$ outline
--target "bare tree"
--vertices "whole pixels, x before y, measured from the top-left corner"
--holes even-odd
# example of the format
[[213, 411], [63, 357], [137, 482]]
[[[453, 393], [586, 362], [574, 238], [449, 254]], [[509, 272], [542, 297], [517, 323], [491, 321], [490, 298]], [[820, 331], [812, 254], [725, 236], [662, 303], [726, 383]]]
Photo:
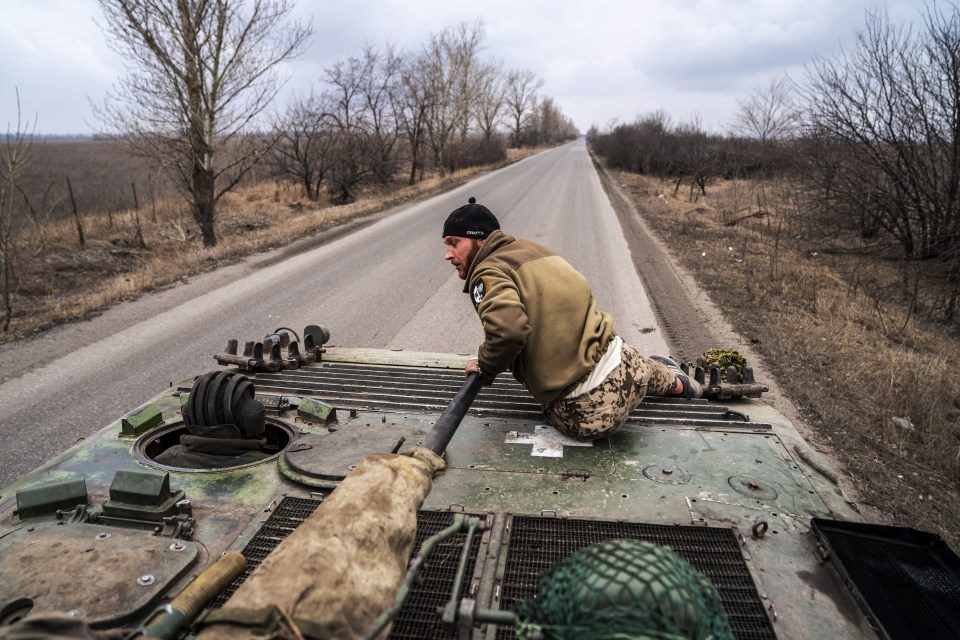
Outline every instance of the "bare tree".
[[472, 103], [472, 90], [474, 86], [479, 51], [484, 35], [484, 27], [481, 21], [469, 25], [463, 22], [454, 29], [448, 28], [437, 34], [432, 34], [429, 42], [420, 56], [420, 63], [424, 71], [432, 98], [429, 103], [426, 124], [435, 166], [443, 177], [447, 169], [456, 169], [458, 165], [457, 152], [453, 144], [457, 137], [462, 141], [468, 132]]
[[953, 6], [948, 14], [933, 5], [926, 12], [922, 31], [892, 24], [885, 12], [870, 13], [853, 49], [833, 60], [817, 60], [808, 71], [808, 78], [803, 88], [807, 133], [840, 152], [810, 157], [805, 175], [820, 195], [819, 208], [828, 207], [833, 218], [840, 214], [878, 226], [898, 241], [908, 259], [946, 258], [952, 266], [948, 275], [959, 280], [960, 210], [960, 8]]
[[277, 94], [278, 80], [275, 71], [280, 63], [298, 55], [311, 33], [311, 27], [287, 19], [294, 5], [292, 0], [257, 0], [249, 7], [239, 0], [97, 0], [104, 14], [103, 28], [111, 45], [127, 63], [127, 74], [96, 111], [103, 121], [139, 155], [159, 160], [188, 199], [206, 246], [215, 246], [215, 205], [279, 139], [275, 136], [253, 135], [258, 118]]
[[365, 176], [372, 172], [373, 167], [371, 137], [367, 128], [368, 117], [364, 86], [370, 83], [364, 78], [370, 71], [367, 59], [352, 56], [336, 62], [325, 70], [325, 81], [329, 88], [324, 95], [324, 102], [327, 106], [324, 115], [334, 129], [333, 148], [333, 157], [328, 184], [328, 191], [336, 203], [351, 203], [356, 198], [356, 189]]
[[409, 149], [411, 166], [408, 184], [414, 185], [418, 175], [422, 178], [424, 171], [424, 156], [427, 137], [427, 118], [434, 108], [433, 103], [435, 99], [430, 87], [429, 77], [419, 64], [421, 56], [404, 62], [401, 73], [402, 88], [399, 95], [400, 104], [398, 126], [403, 133]]
[[359, 131], [338, 130], [332, 133], [331, 150], [333, 161], [331, 165], [327, 182], [327, 189], [332, 201], [337, 204], [347, 204], [356, 201], [358, 189], [365, 177], [371, 173], [369, 139]]
[[277, 126], [281, 139], [271, 152], [271, 161], [278, 170], [303, 187], [307, 198], [314, 200], [319, 198], [321, 185], [333, 162], [333, 143], [335, 136], [324, 115], [325, 111], [318, 97], [312, 95], [295, 98], [287, 110], [282, 120]]
[[0, 164], [0, 297], [4, 314], [2, 328], [5, 333], [9, 328], [13, 312], [12, 296], [15, 287], [14, 266], [16, 255], [16, 244], [14, 240], [15, 195], [19, 190], [18, 182], [29, 162], [33, 136], [25, 133], [30, 123], [23, 123], [21, 119], [19, 92], [17, 92], [17, 127], [11, 132], [8, 127], [2, 151], [2, 164]]
[[717, 149], [710, 137], [703, 128], [699, 114], [694, 114], [688, 124], [683, 124], [677, 127], [675, 131], [678, 145], [679, 168], [675, 189], [675, 194], [685, 177], [690, 179], [690, 199], [693, 200], [695, 188], [699, 189], [701, 195], [706, 195], [706, 185], [714, 178], [717, 171]]
[[799, 123], [799, 113], [794, 102], [790, 84], [787, 78], [781, 75], [772, 79], [766, 88], [753, 90], [749, 95], [738, 101], [738, 110], [735, 117], [734, 130], [745, 137], [756, 139], [762, 142], [783, 140], [795, 134]]
[[449, 58], [458, 85], [455, 94], [455, 118], [456, 144], [452, 145], [447, 155], [448, 168], [453, 172], [464, 165], [468, 147], [468, 137], [477, 128], [476, 116], [477, 103], [481, 96], [482, 81], [489, 65], [479, 57], [485, 35], [485, 25], [479, 20], [470, 25], [461, 23], [454, 32], [454, 38], [448, 40], [448, 46], [452, 49]]
[[733, 126], [733, 131], [747, 139], [743, 142], [756, 153], [752, 168], [756, 168], [762, 178], [774, 166], [780, 165], [788, 156], [788, 141], [796, 136], [799, 131], [800, 116], [795, 102], [791, 84], [786, 76], [781, 75], [772, 79], [766, 88], [757, 88], [744, 98], [738, 101], [738, 107]]
[[539, 103], [536, 110], [537, 116], [536, 120], [538, 129], [537, 137], [539, 142], [550, 144], [557, 143], [576, 137], [579, 133], [572, 121], [563, 114], [552, 97], [544, 97]]
[[369, 148], [371, 156], [372, 172], [377, 181], [384, 184], [391, 180], [397, 168], [397, 147], [400, 136], [398, 124], [400, 107], [401, 73], [402, 61], [391, 46], [387, 46], [382, 53], [368, 44], [363, 51], [364, 71], [360, 79], [360, 92], [362, 97], [364, 110], [364, 132], [369, 140]]
[[531, 70], [515, 70], [509, 72], [506, 79], [505, 96], [506, 113], [509, 119], [513, 143], [515, 147], [521, 146], [524, 131], [529, 125], [531, 117], [533, 117], [537, 103], [537, 93], [544, 83]]
[[489, 144], [502, 120], [505, 103], [504, 96], [505, 88], [501, 62], [488, 61], [480, 65], [477, 74], [475, 105], [475, 119], [485, 142]]

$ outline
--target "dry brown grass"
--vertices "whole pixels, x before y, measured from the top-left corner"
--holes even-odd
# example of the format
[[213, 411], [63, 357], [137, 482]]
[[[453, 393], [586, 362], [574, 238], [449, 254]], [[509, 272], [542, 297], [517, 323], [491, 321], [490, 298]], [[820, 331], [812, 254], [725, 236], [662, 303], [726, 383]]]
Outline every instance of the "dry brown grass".
[[770, 365], [781, 387], [797, 402], [820, 443], [832, 449], [859, 491], [861, 502], [888, 516], [891, 522], [933, 531], [960, 548], [960, 401], [960, 376], [953, 364], [960, 361], [960, 340], [955, 329], [931, 319], [939, 284], [932, 264], [909, 267], [880, 254], [867, 257], [855, 249], [859, 240], [834, 233], [826, 237], [798, 212], [791, 186], [737, 182], [714, 184], [706, 196], [691, 202], [685, 190], [674, 198], [671, 185], [633, 174], [617, 173], [616, 177], [675, 255], [694, 275], [740, 333], [751, 339]]
[[[168, 285], [193, 274], [208, 271], [255, 253], [285, 246], [298, 239], [318, 233], [348, 221], [453, 186], [489, 168], [470, 168], [442, 178], [430, 177], [416, 185], [366, 190], [353, 204], [340, 206], [306, 200], [298, 188], [284, 182], [266, 182], [225, 195], [219, 204], [216, 225], [218, 244], [212, 248], [203, 247], [190, 213], [182, 201], [170, 198], [143, 205], [138, 211], [130, 210], [81, 214], [85, 246], [81, 249], [74, 218], [65, 217], [36, 226], [24, 226], [17, 238], [17, 289], [13, 298], [14, 313], [9, 331], [0, 335], [0, 343], [20, 339], [58, 324], [85, 319], [116, 303]], [[508, 150], [508, 162], [536, 152], [532, 149]]]

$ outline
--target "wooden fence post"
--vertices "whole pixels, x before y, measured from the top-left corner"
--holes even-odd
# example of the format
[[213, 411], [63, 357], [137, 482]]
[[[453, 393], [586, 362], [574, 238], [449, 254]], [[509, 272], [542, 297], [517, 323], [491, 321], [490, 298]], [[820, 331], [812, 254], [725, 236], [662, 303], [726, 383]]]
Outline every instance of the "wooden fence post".
[[78, 212], [69, 176], [67, 176], [66, 179], [73, 212], [75, 219], [79, 242], [81, 249], [85, 249], [85, 242], [82, 224]]

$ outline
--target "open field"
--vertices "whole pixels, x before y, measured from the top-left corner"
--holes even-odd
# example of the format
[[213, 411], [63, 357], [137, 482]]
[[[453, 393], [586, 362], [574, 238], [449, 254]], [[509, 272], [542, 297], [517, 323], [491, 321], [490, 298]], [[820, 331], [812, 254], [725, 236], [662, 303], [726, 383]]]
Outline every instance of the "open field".
[[39, 220], [33, 220], [21, 201], [15, 201], [19, 212], [14, 218], [15, 229], [51, 220], [58, 220], [73, 216], [67, 180], [72, 188], [77, 211], [82, 215], [100, 212], [107, 214], [133, 209], [135, 201], [148, 215], [157, 202], [172, 194], [172, 190], [149, 161], [127, 154], [118, 144], [105, 140], [54, 140], [36, 139], [30, 147], [29, 163], [19, 181], [21, 187]]
[[871, 517], [935, 532], [960, 549], [960, 396], [960, 375], [953, 364], [960, 360], [960, 339], [956, 327], [930, 320], [940, 288], [935, 264], [904, 265], [881, 245], [866, 251], [857, 237], [823, 237], [795, 210], [796, 195], [787, 184], [723, 181], [709, 186], [706, 195], [692, 200], [686, 189], [674, 196], [673, 184], [622, 171], [611, 174], [674, 256], [688, 270], [741, 335], [747, 337], [812, 431], [813, 444], [843, 467], [862, 505]]

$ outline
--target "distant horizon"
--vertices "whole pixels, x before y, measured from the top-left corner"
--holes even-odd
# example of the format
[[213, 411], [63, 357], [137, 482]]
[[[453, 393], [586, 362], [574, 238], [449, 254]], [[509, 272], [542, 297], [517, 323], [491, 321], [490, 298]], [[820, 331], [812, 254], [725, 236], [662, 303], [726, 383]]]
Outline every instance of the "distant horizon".
[[25, 135], [34, 139], [47, 140], [73, 140], [98, 141], [102, 139], [106, 141], [107, 139], [98, 134], [82, 133], [36, 133], [24, 132]]

